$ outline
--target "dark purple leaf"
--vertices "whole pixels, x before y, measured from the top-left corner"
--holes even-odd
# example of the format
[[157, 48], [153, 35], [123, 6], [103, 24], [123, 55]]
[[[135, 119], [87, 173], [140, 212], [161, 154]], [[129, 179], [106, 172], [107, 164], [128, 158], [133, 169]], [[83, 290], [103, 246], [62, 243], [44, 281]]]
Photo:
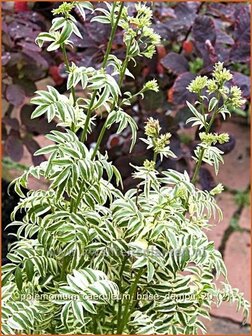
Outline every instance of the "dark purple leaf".
[[[217, 35], [216, 44], [227, 45], [234, 45], [234, 41], [233, 38], [224, 31], [221, 29], [217, 29], [216, 32]], [[223, 46], [222, 47], [223, 49]]]
[[22, 52], [23, 52], [24, 56], [26, 59], [26, 63], [30, 64], [33, 63], [33, 64], [35, 63], [38, 68], [39, 66], [40, 72], [44, 71], [48, 69], [48, 63], [42, 55], [41, 57], [41, 54], [42, 53], [29, 50], [24, 49]]
[[250, 44], [249, 44], [245, 42], [245, 43], [241, 41], [242, 42], [239, 42], [235, 43], [230, 52], [230, 60], [233, 62], [249, 62], [250, 60]]
[[184, 105], [186, 101], [192, 102], [195, 101], [196, 97], [194, 94], [190, 93], [187, 89], [187, 87], [190, 83], [190, 82], [197, 76], [189, 72], [185, 72], [177, 77], [172, 88], [173, 92], [172, 97], [173, 95], [173, 103], [176, 104], [182, 104]]
[[16, 66], [17, 64], [23, 61], [23, 55], [19, 52], [10, 52], [10, 60], [9, 60], [7, 69], [9, 72], [9, 68]]
[[176, 134], [172, 134], [171, 140], [170, 143], [170, 147], [171, 149], [177, 157], [175, 160], [177, 160], [181, 159], [183, 155], [182, 154], [181, 142], [180, 141], [179, 136], [175, 133]]
[[19, 132], [12, 130], [7, 138], [5, 142], [5, 150], [7, 154], [13, 161], [17, 162], [21, 160], [23, 156], [23, 150], [24, 152], [23, 144], [22, 140], [21, 140]]
[[71, 40], [74, 44], [76, 46], [80, 48], [84, 48], [97, 47], [97, 44], [92, 35], [89, 34], [89, 29], [91, 25], [90, 23], [85, 23], [85, 25], [78, 24], [78, 27], [82, 36], [83, 36], [83, 39], [81, 39], [75, 35], [74, 34], [71, 36]]
[[184, 173], [186, 171], [189, 173], [187, 174], [191, 174], [191, 166], [189, 162], [190, 160], [188, 158], [184, 157], [182, 158], [177, 161], [175, 161], [175, 170], [179, 172]]
[[179, 125], [181, 125], [185, 128], [190, 128], [191, 126], [187, 124], [186, 125], [186, 121], [192, 116], [192, 114], [190, 110], [187, 106], [183, 106], [183, 107], [179, 109], [176, 113], [175, 118], [175, 123]]
[[13, 130], [18, 131], [20, 127], [18, 120], [15, 118], [13, 118], [6, 116], [3, 119], [2, 117], [2, 122], [6, 125], [7, 125], [13, 129]]
[[45, 161], [46, 159], [44, 155], [34, 156], [33, 155], [40, 147], [38, 143], [33, 139], [29, 137], [25, 137], [23, 140], [23, 142], [26, 147], [32, 156], [32, 160], [34, 165], [36, 166]]
[[205, 15], [198, 15], [196, 18], [192, 27], [192, 35], [195, 41], [200, 44], [204, 45], [207, 40], [209, 40], [210, 41], [212, 45], [214, 45], [216, 40], [216, 30], [215, 26], [214, 21], [213, 19]]
[[36, 81], [45, 77], [46, 71], [46, 69], [44, 69], [44, 70], [36, 65], [37, 64], [31, 63], [27, 63], [22, 70], [25, 77], [29, 79], [29, 80]]
[[86, 24], [89, 25], [87, 31], [85, 36], [84, 34], [84, 39], [87, 38], [91, 38], [94, 42], [95, 40], [96, 45], [100, 45], [106, 43], [107, 43], [109, 36], [110, 32], [110, 28], [109, 25], [105, 25], [97, 22], [94, 22]]
[[239, 6], [236, 10], [235, 14], [236, 18], [235, 24], [234, 35], [235, 40], [250, 44], [250, 9], [248, 5], [244, 4], [241, 5], [243, 6]]
[[14, 21], [9, 24], [8, 29], [10, 35], [13, 40], [15, 41], [23, 38], [24, 39], [28, 37], [34, 41], [36, 37], [38, 32], [34, 31], [27, 25], [25, 25], [17, 21]]
[[161, 20], [168, 17], [170, 18], [174, 18], [176, 17], [174, 9], [166, 6], [166, 3], [160, 3], [155, 5], [159, 6], [158, 7], [154, 12], [154, 16], [159, 18]]
[[24, 105], [21, 110], [20, 113], [20, 117], [23, 127], [25, 127], [26, 131], [31, 133], [38, 134], [45, 134], [49, 133], [52, 129], [56, 129], [56, 123], [54, 122], [48, 123], [46, 119], [42, 116], [41, 118], [33, 119], [31, 119], [31, 114], [34, 110], [34, 106], [30, 105]]
[[155, 29], [163, 37], [167, 40], [173, 40], [171, 41], [179, 40], [183, 40], [188, 30], [192, 25], [196, 16], [197, 11], [201, 3], [191, 2], [183, 2], [176, 5], [174, 9], [175, 18], [168, 19], [166, 22], [155, 24]]
[[2, 59], [2, 66], [4, 66], [10, 61], [11, 57], [10, 53], [8, 52], [4, 52], [1, 59]]
[[204, 61], [204, 65], [207, 66], [210, 64], [214, 64], [219, 58], [216, 52], [215, 47], [217, 33], [216, 35], [216, 26], [215, 21], [211, 18], [205, 15], [201, 16], [199, 14], [196, 18], [192, 27], [192, 35], [195, 41], [195, 46], [197, 51]]
[[35, 52], [40, 52], [41, 50], [42, 49], [35, 44], [36, 43], [24, 42], [26, 41], [22, 41], [18, 43], [17, 44], [17, 45], [22, 47], [22, 48], [28, 52], [30, 51]]
[[18, 85], [14, 84], [7, 87], [6, 92], [6, 98], [12, 105], [17, 106], [21, 106], [25, 99], [25, 93], [23, 89]]
[[[167, 23], [157, 22], [156, 24], [152, 26], [155, 30], [155, 32], [159, 34], [162, 39], [172, 41], [170, 40], [174, 41], [176, 38], [174, 30], [170, 29], [170, 31]], [[168, 22], [170, 22], [169, 20]]]
[[7, 46], [8, 48], [8, 50], [10, 50], [15, 47], [15, 43], [14, 42], [11, 38], [9, 34], [3, 33], [2, 36], [2, 44], [3, 46]]
[[222, 19], [223, 20], [231, 22], [234, 22], [235, 18], [234, 13], [235, 15], [235, 7], [233, 3], [230, 7], [230, 4], [228, 3], [209, 3], [207, 7], [207, 14], [212, 14], [212, 15]]
[[215, 187], [216, 185], [214, 178], [211, 173], [207, 168], [201, 167], [199, 173], [199, 181], [202, 188], [202, 190], [206, 190], [209, 191]]
[[24, 77], [22, 78], [14, 78], [14, 84], [16, 84], [23, 88], [25, 92], [25, 95], [29, 97], [33, 96], [35, 91], [37, 90], [37, 88], [34, 82]]
[[[229, 59], [230, 49], [229, 47], [226, 47], [222, 44], [216, 43], [215, 46], [214, 51], [217, 58], [217, 61], [224, 62], [224, 63]], [[214, 64], [212, 62], [208, 65], [211, 65], [211, 67], [208, 72], [211, 72]], [[206, 60], [206, 57], [205, 58]]]
[[176, 52], [170, 52], [170, 53], [165, 56], [165, 57], [161, 59], [161, 64], [167, 69], [176, 74], [180, 74], [188, 71], [189, 69], [188, 61], [187, 60], [183, 55], [175, 53]]
[[243, 95], [245, 98], [250, 99], [250, 77], [242, 74], [238, 72], [233, 72], [233, 77], [232, 82], [233, 84], [238, 86], [241, 88]]
[[164, 171], [165, 170], [172, 169], [176, 169], [176, 168], [178, 161], [172, 160], [169, 158], [164, 158], [162, 162], [159, 162], [159, 165], [161, 166], [157, 167]]
[[114, 163], [114, 164], [119, 170], [122, 176], [122, 178], [126, 178], [132, 174], [133, 170], [133, 169], [130, 165], [131, 161], [131, 157], [129, 156], [120, 156]]
[[161, 133], [170, 132], [170, 133], [174, 133], [179, 129], [179, 125], [175, 122], [175, 120], [172, 116], [153, 112], [152, 115], [154, 119], [158, 119], [161, 127]]
[[134, 179], [130, 176], [126, 178], [125, 178], [123, 182], [123, 187], [124, 185], [123, 191], [125, 192], [133, 188], [137, 188], [138, 184], [142, 181], [139, 179]]

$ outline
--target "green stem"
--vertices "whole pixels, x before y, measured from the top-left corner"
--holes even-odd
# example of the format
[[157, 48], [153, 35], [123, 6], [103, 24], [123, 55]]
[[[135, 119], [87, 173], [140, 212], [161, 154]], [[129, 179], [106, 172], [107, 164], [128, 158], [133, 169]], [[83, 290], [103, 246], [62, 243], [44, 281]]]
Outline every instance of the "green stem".
[[[102, 67], [103, 68], [106, 66], [108, 59], [112, 46], [113, 41], [115, 36], [116, 30], [121, 16], [122, 10], [124, 6], [124, 5], [123, 1], [120, 5], [119, 11], [117, 17], [115, 24], [112, 27], [111, 33], [110, 35], [108, 44], [105, 55], [103, 60]], [[112, 15], [113, 17], [114, 13], [116, 6], [116, 2], [114, 2], [113, 5], [112, 11]]]
[[85, 123], [84, 128], [81, 135], [81, 141], [84, 142], [85, 142], [87, 134], [90, 121], [92, 111], [92, 107], [95, 100], [96, 94], [98, 90], [95, 90], [92, 95], [89, 105], [88, 109]]
[[[62, 44], [61, 47], [63, 54], [64, 62], [68, 73], [70, 73], [70, 66], [67, 55], [66, 49], [64, 44]], [[74, 87], [71, 87], [71, 92], [73, 99], [74, 105], [73, 103], [74, 107], [76, 103], [76, 95]], [[71, 128], [71, 129], [73, 132], [75, 128], [74, 121], [72, 121]]]
[[[205, 149], [203, 148], [201, 148], [201, 152], [200, 153], [199, 158], [195, 167], [195, 170], [192, 179], [192, 183], [195, 184], [199, 173], [199, 171], [203, 161]], [[219, 108], [217, 107], [212, 116], [209, 122], [209, 123], [206, 128], [206, 134], [208, 134], [209, 133], [216, 116], [217, 116], [218, 112], [219, 112]]]
[[[121, 269], [119, 275], [119, 282], [118, 284], [119, 292], [121, 295], [122, 286], [123, 274], [128, 257], [126, 256], [125, 256], [122, 263]], [[120, 298], [119, 301], [118, 306], [119, 304], [118, 308], [117, 323], [117, 328], [119, 328], [121, 320], [120, 322], [120, 320], [122, 309], [122, 298]]]
[[[70, 66], [67, 55], [65, 45], [63, 44], [62, 43], [61, 47], [63, 54], [64, 60], [65, 66], [66, 64], [66, 68], [69, 74], [70, 71]], [[74, 103], [75, 106], [76, 100], [76, 95], [74, 87], [71, 87], [71, 93], [73, 97]]]
[[136, 293], [137, 287], [139, 280], [142, 275], [144, 271], [144, 269], [140, 269], [136, 276], [135, 280], [130, 289], [129, 296], [128, 300], [126, 302], [122, 319], [120, 325], [117, 330], [117, 334], [122, 334], [123, 331], [125, 326], [127, 325], [129, 317], [130, 317], [130, 310], [131, 310], [130, 306], [134, 297]]
[[75, 204], [75, 212], [76, 212], [80, 203], [82, 196], [85, 185], [85, 181], [82, 181], [82, 183], [80, 187], [79, 194], [78, 192], [78, 197]]
[[65, 257], [64, 256], [61, 270], [60, 280], [64, 280], [64, 279], [66, 272], [67, 262], [67, 258]]
[[125, 74], [129, 60], [129, 56], [128, 54], [129, 50], [127, 50], [127, 53], [124, 61], [122, 67], [122, 71], [120, 75], [119, 86], [120, 87], [121, 87], [124, 79]]
[[158, 153], [154, 151], [153, 158], [153, 160], [156, 164], [157, 158]]
[[195, 184], [196, 180], [197, 179], [200, 168], [201, 167], [204, 155], [204, 153], [205, 149], [203, 148], [201, 148], [201, 150], [199, 158], [195, 167], [195, 169], [192, 179], [192, 184]]
[[[123, 7], [124, 7], [124, 3], [122, 2], [120, 6], [116, 21], [112, 28], [108, 44], [105, 55], [103, 60], [102, 67], [104, 69], [107, 63], [108, 59], [112, 46], [113, 41], [115, 36], [116, 31], [121, 15]], [[92, 111], [92, 107], [95, 100], [96, 95], [98, 91], [99, 90], [95, 90], [92, 95], [92, 96], [88, 109], [85, 125], [81, 136], [81, 140], [83, 143], [86, 139]], [[114, 13], [116, 6], [116, 2], [114, 2], [113, 5], [112, 11], [112, 15], [113, 17]]]
[[[92, 159], [94, 159], [96, 154], [99, 149], [100, 145], [105, 133], [106, 129], [106, 122], [105, 122], [102, 128], [98, 138], [92, 155]], [[119, 85], [118, 83], [119, 88], [121, 88], [125, 74], [129, 60], [129, 54], [128, 56], [129, 51], [127, 48], [126, 56], [125, 60], [124, 60], [121, 73], [120, 72]], [[114, 101], [110, 110], [111, 113], [114, 109], [116, 105], [116, 102]]]
[[99, 149], [101, 142], [104, 136], [106, 130], [106, 126], [107, 122], [105, 121], [102, 128], [96, 143], [96, 145], [92, 154], [91, 159], [92, 161], [95, 158], [96, 154]]

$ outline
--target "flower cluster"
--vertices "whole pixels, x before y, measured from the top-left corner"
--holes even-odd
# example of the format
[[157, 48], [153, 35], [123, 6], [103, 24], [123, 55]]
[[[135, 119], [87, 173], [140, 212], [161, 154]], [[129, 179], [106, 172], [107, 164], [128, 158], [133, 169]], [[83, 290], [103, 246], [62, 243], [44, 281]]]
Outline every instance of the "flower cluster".
[[220, 144], [227, 143], [229, 141], [229, 137], [228, 133], [216, 134], [218, 133], [209, 133], [201, 132], [199, 135], [200, 138], [203, 143], [210, 145], [214, 144], [215, 145], [218, 141]]
[[160, 37], [157, 33], [156, 34], [152, 28], [145, 26], [142, 31], [143, 40], [144, 43], [148, 43], [148, 45], [144, 51], [143, 50], [142, 55], [148, 58], [152, 58], [155, 52], [155, 46], [159, 44], [160, 44]]
[[229, 70], [225, 69], [222, 62], [217, 62], [214, 67], [213, 76], [217, 83], [221, 86], [227, 81], [231, 80], [233, 76], [232, 75]]
[[149, 90], [156, 92], [160, 91], [159, 90], [159, 87], [156, 79], [152, 79], [154, 80], [151, 80], [145, 83], [143, 87], [142, 92]]
[[[67, 3], [69, 2], [63, 2], [57, 9], [53, 10], [53, 15], [61, 15], [53, 19], [51, 28], [50, 28], [49, 32], [43, 32], [38, 35], [35, 41], [39, 46], [39, 47], [43, 47], [44, 43], [49, 43], [49, 46], [47, 48], [48, 51], [54, 51], [60, 48], [64, 49], [66, 45], [72, 46], [73, 44], [70, 38], [73, 33], [80, 38], [83, 38], [77, 26], [77, 22], [75, 18], [70, 13], [72, 9], [76, 7], [79, 8], [79, 4], [76, 2]], [[90, 10], [92, 10], [92, 4], [86, 5], [88, 4], [84, 5]]]
[[156, 120], [151, 117], [151, 119], [150, 117], [146, 123], [145, 130], [145, 134], [149, 137], [153, 138], [157, 138], [161, 129], [160, 125], [158, 120]]
[[196, 93], [200, 94], [202, 90], [207, 86], [208, 82], [208, 77], [204, 76], [197, 76], [190, 84], [187, 88], [189, 92]]
[[151, 9], [145, 5], [140, 3], [139, 3], [135, 5], [135, 8], [137, 12], [137, 16], [135, 18], [131, 18], [131, 23], [139, 27], [140, 28], [148, 27], [151, 25], [152, 13]]
[[72, 10], [76, 5], [76, 4], [75, 0], [74, 2], [64, 2], [57, 8], [53, 10], [52, 11], [53, 15], [59, 15], [61, 14], [65, 16], [66, 18]]
[[218, 87], [217, 83], [215, 79], [209, 79], [207, 82], [207, 90], [209, 93], [213, 93], [213, 92], [217, 91]]
[[246, 100], [242, 98], [242, 93], [239, 87], [235, 86], [232, 86], [230, 89], [230, 94], [228, 102], [234, 107], [240, 107], [245, 104]]
[[136, 16], [130, 16], [126, 7], [124, 8], [122, 18], [120, 21], [120, 25], [124, 30], [124, 42], [127, 44], [128, 43], [135, 47], [132, 48], [132, 53], [134, 53], [134, 56], [144, 56], [151, 59], [155, 51], [155, 46], [160, 43], [160, 38], [159, 34], [155, 33], [151, 26], [152, 13], [151, 9], [144, 4], [139, 3], [135, 5], [136, 12]]
[[202, 90], [206, 88], [207, 93], [211, 94], [219, 92], [223, 98], [226, 104], [227, 105], [234, 108], [240, 107], [246, 103], [246, 100], [242, 96], [242, 92], [239, 87], [235, 86], [231, 86], [230, 90], [226, 85], [225, 87], [225, 82], [230, 81], [233, 77], [233, 76], [228, 69], [224, 68], [223, 63], [219, 62], [215, 64], [213, 74], [212, 73], [213, 78], [210, 79], [206, 76], [198, 76], [191, 82], [187, 88], [189, 92], [195, 93], [199, 95], [202, 95]]
[[155, 155], [159, 154], [162, 161], [163, 157], [163, 156], [168, 157], [169, 156], [175, 158], [175, 154], [171, 151], [169, 146], [170, 142], [171, 135], [170, 133], [162, 134], [160, 135], [161, 128], [158, 120], [156, 120], [151, 117], [148, 120], [145, 127], [145, 134], [147, 137], [147, 139], [140, 139], [148, 145], [147, 149], [153, 148]]
[[154, 171], [155, 169], [155, 161], [153, 161], [145, 160], [143, 164], [144, 168], [148, 171]]
[[171, 133], [167, 133], [165, 134], [160, 135], [160, 137], [156, 139], [155, 144], [155, 146], [154, 151], [158, 153], [162, 151], [166, 148], [166, 146], [170, 144]]

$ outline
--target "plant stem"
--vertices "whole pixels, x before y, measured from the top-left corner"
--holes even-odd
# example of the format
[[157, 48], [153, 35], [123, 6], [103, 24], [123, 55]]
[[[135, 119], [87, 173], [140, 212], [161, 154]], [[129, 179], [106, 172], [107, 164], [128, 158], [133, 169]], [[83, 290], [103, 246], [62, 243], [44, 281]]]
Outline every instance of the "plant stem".
[[136, 276], [135, 280], [130, 289], [129, 296], [128, 300], [126, 302], [122, 319], [120, 325], [117, 330], [117, 334], [122, 334], [123, 331], [125, 326], [127, 325], [130, 313], [129, 309], [136, 292], [137, 288], [138, 282], [144, 271], [144, 269], [140, 269]]
[[121, 87], [124, 79], [124, 77], [127, 67], [129, 60], [129, 54], [128, 56], [129, 50], [127, 50], [126, 56], [122, 66], [122, 71], [120, 75], [119, 86], [120, 87]]
[[[103, 69], [104, 67], [105, 69], [112, 46], [118, 24], [121, 16], [122, 10], [124, 6], [124, 2], [121, 2], [117, 18], [114, 25], [113, 25], [109, 39], [109, 41], [103, 61], [102, 66]], [[81, 136], [81, 140], [83, 143], [86, 139], [88, 131], [88, 128], [91, 116], [93, 103], [94, 103], [96, 95], [98, 90], [95, 90], [92, 95], [92, 97], [88, 108], [85, 125]], [[98, 150], [106, 129], [106, 121], [102, 129], [98, 139], [97, 142], [96, 146], [92, 155], [92, 160], [93, 160]], [[81, 199], [84, 186], [84, 180], [81, 185], [77, 200], [76, 201], [75, 208], [75, 212], [77, 209]], [[116, 6], [116, 2], [115, 3], [114, 1], [112, 10], [112, 14], [113, 16]]]
[[[108, 44], [105, 55], [103, 60], [102, 67], [104, 69], [107, 63], [108, 59], [112, 46], [113, 41], [115, 36], [116, 31], [121, 15], [123, 7], [124, 7], [124, 3], [122, 2], [120, 6], [117, 18], [115, 23], [112, 28]], [[95, 90], [92, 95], [92, 97], [89, 105], [87, 114], [86, 119], [85, 125], [83, 131], [82, 130], [81, 141], [83, 142], [86, 140], [88, 129], [89, 124], [91, 116], [92, 110], [92, 106], [94, 102], [98, 90]], [[114, 2], [113, 5], [112, 11], [112, 15], [113, 17], [114, 13], [116, 6], [116, 2]]]
[[[68, 74], [70, 71], [70, 66], [67, 55], [66, 49], [64, 44], [62, 44], [61, 47], [63, 54], [64, 61]], [[71, 87], [71, 92], [73, 99], [74, 105], [73, 103], [74, 107], [76, 103], [76, 97], [75, 88], [73, 87]], [[75, 125], [74, 126], [74, 121], [72, 121], [71, 128], [72, 131], [74, 131]]]
[[79, 194], [78, 192], [78, 197], [76, 201], [75, 208], [75, 212], [77, 211], [79, 203], [80, 203], [84, 188], [85, 184], [85, 181], [83, 181], [80, 187]]
[[156, 163], [158, 153], [154, 151], [153, 157], [153, 161]]
[[[204, 156], [205, 149], [203, 148], [201, 148], [201, 150], [198, 161], [196, 165], [194, 173], [192, 178], [192, 182], [194, 185], [197, 179], [200, 168], [201, 167]], [[219, 111], [219, 108], [217, 108], [214, 112], [209, 122], [209, 123], [206, 128], [206, 134], [208, 134], [211, 128], [215, 118]]]
[[200, 168], [201, 167], [204, 155], [204, 153], [205, 149], [203, 148], [201, 148], [201, 150], [199, 158], [195, 167], [195, 169], [192, 179], [192, 184], [195, 184], [196, 180], [197, 179]]
[[92, 154], [91, 159], [92, 160], [94, 159], [99, 148], [102, 140], [104, 136], [106, 130], [106, 126], [107, 122], [105, 121], [102, 128], [96, 143], [96, 145]]
[[[116, 21], [112, 28], [111, 33], [109, 39], [108, 45], [106, 51], [103, 61], [102, 66], [104, 68], [108, 60], [108, 57], [110, 53], [112, 46], [113, 41], [115, 36], [116, 30], [121, 16], [122, 10], [124, 6], [124, 3], [122, 2], [119, 9]], [[114, 14], [114, 13], [116, 6], [116, 0], [113, 4], [112, 13], [112, 17]]]
[[[127, 256], [125, 256], [122, 262], [121, 271], [120, 269], [119, 278], [119, 282], [118, 284], [119, 292], [121, 295], [122, 286], [122, 282], [123, 272], [126, 264], [127, 258]], [[118, 305], [119, 305], [118, 309], [117, 322], [117, 328], [119, 328], [120, 324], [120, 318], [122, 310], [122, 298], [120, 298], [119, 301]]]
[[85, 142], [88, 130], [88, 128], [91, 116], [92, 111], [92, 107], [95, 100], [96, 94], [98, 90], [95, 90], [92, 95], [89, 105], [86, 117], [86, 119], [85, 123], [84, 128], [81, 135], [81, 141], [84, 142]]
[[[64, 61], [67, 71], [70, 72], [70, 66], [67, 55], [65, 45], [63, 44], [62, 43], [61, 48], [63, 53]], [[76, 95], [74, 87], [71, 87], [71, 93], [73, 97], [74, 103], [75, 106], [76, 100]]]
[[65, 274], [66, 273], [65, 270], [67, 266], [67, 260], [65, 256], [63, 259], [62, 267], [61, 271], [60, 280], [64, 280]]
[[[92, 155], [92, 159], [94, 159], [96, 154], [99, 149], [100, 145], [105, 133], [106, 129], [106, 122], [105, 122], [102, 128], [98, 138]], [[129, 60], [129, 58], [128, 54], [129, 50], [127, 48], [126, 56], [125, 60], [124, 60], [122, 68], [122, 72], [120, 74], [119, 83], [118, 85], [120, 89], [122, 85], [122, 84], [125, 74]], [[114, 101], [110, 110], [111, 113], [114, 110], [116, 103], [115, 101]]]

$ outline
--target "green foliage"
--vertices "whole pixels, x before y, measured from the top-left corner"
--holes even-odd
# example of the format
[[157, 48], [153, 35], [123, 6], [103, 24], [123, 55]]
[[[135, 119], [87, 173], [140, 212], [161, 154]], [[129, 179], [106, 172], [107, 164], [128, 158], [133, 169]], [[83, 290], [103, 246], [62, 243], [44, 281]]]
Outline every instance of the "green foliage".
[[[204, 129], [200, 136], [201, 141], [195, 152], [196, 168], [192, 181], [188, 174], [170, 170], [159, 173], [156, 169], [156, 159], [174, 155], [169, 146], [171, 134], [161, 134], [160, 123], [150, 118], [145, 127], [146, 138], [142, 139], [154, 151], [153, 161], [144, 161], [143, 166], [136, 167], [133, 176], [139, 180], [138, 188], [122, 193], [112, 182], [122, 183], [120, 173], [99, 150], [100, 143], [106, 129], [117, 123], [119, 134], [129, 128], [132, 133], [132, 147], [136, 140], [137, 125], [135, 120], [123, 111], [123, 105], [129, 105], [133, 96], [128, 92], [122, 93], [120, 88], [125, 76], [131, 75], [127, 68], [128, 62], [138, 56], [152, 57], [159, 39], [157, 34], [150, 28], [152, 14], [149, 8], [141, 4], [136, 5], [137, 14], [132, 18], [123, 4], [114, 2], [99, 10], [103, 15], [96, 16], [95, 20], [112, 26], [110, 41], [100, 70], [69, 65], [67, 58], [69, 98], [59, 94], [54, 88], [48, 86], [48, 91], [39, 91], [32, 101], [37, 107], [33, 113], [33, 119], [45, 113], [49, 122], [55, 118], [65, 131], [52, 131], [46, 136], [55, 143], [38, 150], [35, 155], [47, 154], [50, 158], [36, 167], [31, 167], [12, 183], [21, 199], [12, 215], [12, 225], [18, 226], [17, 241], [11, 246], [8, 256], [10, 262], [3, 267], [3, 291], [2, 318], [3, 334], [114, 334], [194, 334], [207, 332], [201, 318], [208, 318], [212, 305], [227, 301], [235, 302], [243, 311], [246, 320], [250, 306], [239, 291], [228, 284], [226, 268], [220, 253], [214, 247], [214, 243], [208, 240], [204, 230], [210, 228], [210, 219], [217, 221], [222, 218], [221, 210], [213, 197], [222, 191], [221, 185], [209, 192], [200, 190], [194, 185], [202, 161], [213, 164], [217, 172], [222, 159], [221, 152], [214, 145], [228, 140], [228, 134], [210, 134], [211, 124], [218, 113], [227, 114], [229, 105], [239, 105], [239, 88], [225, 88], [225, 80], [230, 80], [230, 73], [220, 64], [216, 65], [213, 81], [203, 77], [192, 82], [188, 89], [199, 94], [199, 102], [194, 106], [187, 103], [194, 116], [188, 120]], [[69, 41], [71, 34], [79, 34], [70, 12], [73, 7], [92, 9], [90, 4], [83, 5], [75, 3], [63, 3], [53, 14], [64, 15], [54, 19], [49, 33], [41, 33], [37, 40], [39, 45], [49, 41], [51, 50], [71, 45]], [[94, 126], [97, 109], [103, 106], [108, 117], [94, 148], [89, 149], [83, 141]], [[110, 54], [114, 33], [118, 26], [123, 29], [126, 54], [123, 63]], [[44, 178], [50, 182], [48, 190], [29, 191], [25, 195], [22, 188], [26, 187], [30, 176]], [[88, 97], [84, 99], [75, 96], [74, 86], [79, 83], [88, 90]], [[142, 96], [148, 90], [157, 91], [157, 83], [153, 80], [145, 84], [138, 94]], [[203, 95], [201, 91], [210, 86], [215, 98]], [[215, 279], [222, 276], [224, 280], [221, 288], [217, 287]], [[24, 213], [22, 221], [15, 221], [16, 212]], [[106, 68], [108, 64], [113, 66], [114, 72], [108, 75]], [[79, 129], [82, 129], [81, 141], [76, 134]], [[206, 99], [208, 108], [204, 109]]]
[[234, 196], [234, 199], [237, 205], [241, 207], [245, 206], [249, 206], [250, 204], [250, 191], [237, 191]]

